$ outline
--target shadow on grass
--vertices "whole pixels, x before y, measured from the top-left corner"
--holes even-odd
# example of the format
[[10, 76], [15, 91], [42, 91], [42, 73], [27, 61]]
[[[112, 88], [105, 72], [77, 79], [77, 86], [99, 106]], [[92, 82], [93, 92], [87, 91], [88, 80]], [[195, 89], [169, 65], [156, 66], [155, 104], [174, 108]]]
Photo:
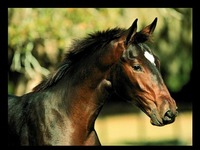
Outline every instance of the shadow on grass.
[[144, 141], [144, 142], [142, 141], [138, 142], [126, 141], [122, 141], [122, 143], [126, 145], [141, 146], [179, 146], [188, 145], [182, 141], [181, 141], [177, 139], [172, 139], [170, 140], [166, 140], [150, 141]]

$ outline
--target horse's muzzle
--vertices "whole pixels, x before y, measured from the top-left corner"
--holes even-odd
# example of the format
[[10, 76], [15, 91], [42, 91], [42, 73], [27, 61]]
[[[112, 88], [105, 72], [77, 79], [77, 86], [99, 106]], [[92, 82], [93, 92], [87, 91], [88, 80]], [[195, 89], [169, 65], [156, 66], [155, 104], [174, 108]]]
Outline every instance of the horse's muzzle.
[[157, 112], [158, 111], [153, 111], [151, 115], [150, 116], [151, 120], [151, 124], [157, 126], [163, 126], [174, 122], [176, 117], [178, 114], [177, 108], [175, 111], [173, 111], [170, 109], [169, 109], [164, 113], [163, 117], [159, 116]]

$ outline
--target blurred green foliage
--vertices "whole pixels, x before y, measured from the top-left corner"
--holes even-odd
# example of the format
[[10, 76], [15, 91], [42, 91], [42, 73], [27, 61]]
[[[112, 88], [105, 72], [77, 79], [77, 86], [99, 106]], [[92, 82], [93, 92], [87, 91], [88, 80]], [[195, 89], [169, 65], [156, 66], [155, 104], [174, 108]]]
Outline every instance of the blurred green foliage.
[[[20, 82], [24, 80], [24, 86], [30, 78], [34, 78], [35, 72], [37, 72], [45, 76], [51, 72], [59, 63], [73, 39], [83, 37], [90, 33], [100, 30], [104, 30], [118, 26], [124, 28], [128, 28], [137, 17], [138, 19], [138, 30], [152, 22], [155, 17], [158, 17], [158, 22], [154, 34], [154, 42], [151, 46], [154, 51], [159, 57], [161, 61], [161, 70], [165, 81], [169, 89], [176, 92], [180, 90], [184, 84], [188, 82], [190, 78], [190, 73], [192, 69], [192, 8], [8, 8], [8, 60], [9, 68], [8, 77], [9, 75], [8, 87], [9, 93], [15, 93], [17, 88], [19, 88], [16, 81], [21, 78]], [[19, 76], [11, 75], [17, 72], [21, 74], [17, 75]]]

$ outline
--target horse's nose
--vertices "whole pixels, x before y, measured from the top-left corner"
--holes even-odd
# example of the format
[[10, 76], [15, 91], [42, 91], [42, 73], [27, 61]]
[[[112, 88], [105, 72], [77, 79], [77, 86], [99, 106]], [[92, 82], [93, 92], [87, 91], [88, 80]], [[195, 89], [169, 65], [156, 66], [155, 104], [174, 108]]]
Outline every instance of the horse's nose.
[[168, 124], [174, 122], [175, 118], [176, 117], [178, 113], [177, 108], [175, 112], [174, 112], [171, 110], [169, 110], [164, 114], [163, 121], [164, 124]]

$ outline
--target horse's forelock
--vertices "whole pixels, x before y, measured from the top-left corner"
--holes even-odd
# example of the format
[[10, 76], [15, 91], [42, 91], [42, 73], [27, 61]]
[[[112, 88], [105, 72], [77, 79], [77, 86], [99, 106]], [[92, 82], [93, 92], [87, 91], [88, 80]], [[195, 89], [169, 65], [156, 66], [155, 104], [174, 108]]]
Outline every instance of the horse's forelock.
[[152, 36], [150, 35], [139, 32], [138, 32], [134, 35], [134, 39], [133, 43], [135, 44], [142, 43], [146, 43], [144, 42], [148, 41], [152, 42]]

